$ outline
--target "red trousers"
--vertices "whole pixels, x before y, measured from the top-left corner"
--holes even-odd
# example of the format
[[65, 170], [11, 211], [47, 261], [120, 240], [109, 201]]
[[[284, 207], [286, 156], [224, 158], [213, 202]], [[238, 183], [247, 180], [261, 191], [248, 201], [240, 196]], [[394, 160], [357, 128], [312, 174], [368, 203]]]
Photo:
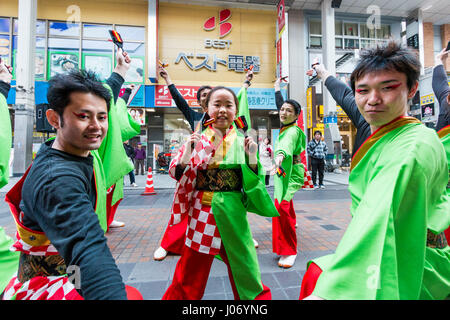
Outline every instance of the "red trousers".
[[106, 210], [107, 226], [107, 230], [108, 232], [109, 228], [110, 225], [113, 221], [119, 205], [122, 199], [121, 199], [118, 201], [112, 206], [111, 206], [113, 194], [114, 193], [115, 185], [114, 186], [113, 184], [112, 189], [108, 194], [107, 192], [106, 205]]
[[[206, 254], [200, 253], [190, 248], [185, 246], [182, 255], [177, 264], [172, 283], [163, 296], [162, 300], [202, 300], [212, 264], [215, 256]], [[240, 300], [234, 281], [231, 270], [224, 247], [222, 246], [220, 253], [223, 262], [227, 265], [230, 282], [235, 300]], [[263, 291], [254, 300], [271, 300], [271, 294], [270, 289], [263, 284]]]
[[163, 236], [161, 243], [161, 247], [167, 251], [176, 254], [181, 255], [183, 251], [185, 246], [185, 242], [186, 232], [188, 220], [188, 215], [182, 215], [182, 220], [178, 224], [172, 225], [168, 225]]
[[312, 294], [315, 288], [318, 279], [322, 271], [316, 264], [312, 262], [308, 268], [303, 278], [301, 286], [299, 300], [302, 300]]
[[293, 201], [288, 202], [284, 199], [280, 204], [276, 198], [275, 201], [275, 205], [280, 215], [281, 216], [272, 218], [272, 230], [273, 252], [279, 255], [297, 255], [297, 238], [295, 226], [296, 222], [296, 218]]

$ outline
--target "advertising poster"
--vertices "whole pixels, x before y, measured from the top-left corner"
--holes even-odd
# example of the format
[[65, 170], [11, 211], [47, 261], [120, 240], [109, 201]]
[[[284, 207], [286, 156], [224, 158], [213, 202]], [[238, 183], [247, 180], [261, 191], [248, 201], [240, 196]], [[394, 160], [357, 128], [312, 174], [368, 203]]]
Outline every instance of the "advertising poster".
[[144, 83], [144, 58], [142, 57], [131, 57], [131, 64], [130, 68], [126, 74], [125, 83], [140, 83], [140, 84]]
[[128, 111], [132, 118], [141, 125], [145, 125], [146, 124], [145, 117], [145, 109], [143, 108], [128, 108]]
[[105, 80], [111, 75], [112, 69], [112, 55], [97, 54], [89, 53], [84, 53], [83, 56], [83, 69], [90, 70], [94, 72], [98, 75], [101, 80]]
[[69, 71], [73, 69], [79, 69], [79, 57], [78, 53], [74, 52], [50, 51], [49, 50], [48, 57], [48, 79], [55, 75], [60, 73], [64, 73]]

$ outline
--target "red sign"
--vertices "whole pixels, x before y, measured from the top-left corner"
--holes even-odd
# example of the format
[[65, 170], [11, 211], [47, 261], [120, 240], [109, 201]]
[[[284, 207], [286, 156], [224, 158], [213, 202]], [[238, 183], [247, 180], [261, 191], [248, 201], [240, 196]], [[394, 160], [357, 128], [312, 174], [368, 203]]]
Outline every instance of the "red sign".
[[279, 37], [284, 30], [285, 24], [285, 7], [284, 0], [280, 0], [277, 7], [277, 18], [278, 32]]
[[[232, 24], [228, 22], [226, 22], [231, 16], [231, 11], [228, 9], [224, 9], [219, 12], [219, 37], [222, 38], [224, 37], [231, 32], [232, 28]], [[205, 21], [203, 26], [204, 30], [209, 31], [211, 31], [215, 29], [216, 25], [216, 16], [215, 18], [214, 16], [209, 18]]]
[[281, 65], [282, 59], [282, 38], [279, 38], [276, 44], [276, 48], [277, 58], [276, 63], [277, 61], [277, 77], [281, 77], [282, 75], [282, 63]]
[[[155, 85], [155, 106], [164, 106], [168, 107], [175, 106], [172, 100], [172, 97], [167, 86], [165, 85]], [[200, 106], [197, 100], [197, 92], [200, 87], [198, 86], [177, 86], [177, 88], [180, 93], [186, 101], [190, 107], [200, 107]]]

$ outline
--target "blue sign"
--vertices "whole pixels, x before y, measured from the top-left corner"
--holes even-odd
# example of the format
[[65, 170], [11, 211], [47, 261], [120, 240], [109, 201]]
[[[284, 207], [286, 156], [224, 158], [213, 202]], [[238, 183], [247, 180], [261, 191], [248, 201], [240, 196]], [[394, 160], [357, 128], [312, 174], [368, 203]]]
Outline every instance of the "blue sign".
[[336, 123], [337, 125], [337, 116], [327, 116], [329, 117], [324, 117], [324, 124], [329, 124]]

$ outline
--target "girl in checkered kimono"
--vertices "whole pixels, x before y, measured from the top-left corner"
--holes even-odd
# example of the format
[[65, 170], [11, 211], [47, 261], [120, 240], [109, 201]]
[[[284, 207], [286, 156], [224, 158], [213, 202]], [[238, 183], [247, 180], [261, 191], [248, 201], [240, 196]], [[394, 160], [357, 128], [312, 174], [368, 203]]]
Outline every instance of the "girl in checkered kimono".
[[230, 281], [235, 299], [271, 299], [270, 289], [262, 284], [257, 257], [247, 217], [247, 210], [263, 216], [272, 217], [279, 215], [265, 188], [263, 177], [264, 171], [257, 158], [257, 145], [251, 137], [246, 137], [236, 129], [234, 122], [238, 109], [238, 99], [230, 89], [223, 87], [215, 87], [207, 97], [208, 115], [216, 120], [204, 130], [202, 134], [195, 133], [190, 136], [170, 165], [169, 174], [178, 181], [172, 209], [174, 224], [179, 223], [183, 214], [188, 214], [185, 248], [177, 265], [172, 283], [164, 295], [163, 299], [200, 300], [203, 295], [215, 255], [219, 255], [227, 265]]

